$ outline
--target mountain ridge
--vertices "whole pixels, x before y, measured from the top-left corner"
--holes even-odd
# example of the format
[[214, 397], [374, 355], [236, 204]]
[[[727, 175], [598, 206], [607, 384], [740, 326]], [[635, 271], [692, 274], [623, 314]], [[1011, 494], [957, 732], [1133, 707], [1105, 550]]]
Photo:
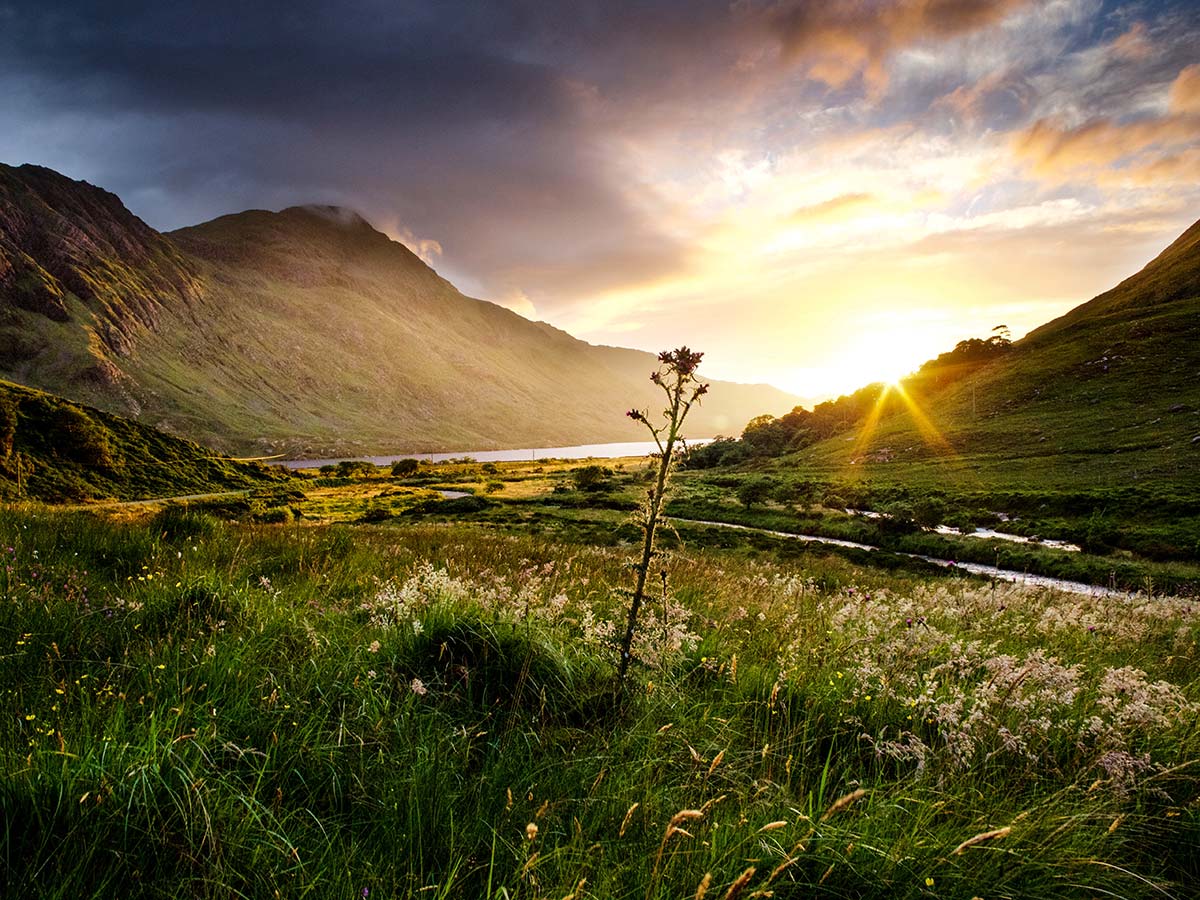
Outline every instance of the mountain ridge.
[[[546, 323], [535, 323], [493, 303], [465, 296], [403, 244], [388, 237], [351, 209], [321, 205], [293, 206], [280, 211], [246, 210], [161, 235], [128, 211], [114, 194], [40, 167], [0, 167], [0, 376], [116, 412], [228, 451], [317, 455], [558, 445], [632, 439], [638, 434], [623, 416], [624, 409], [658, 402], [648, 378], [655, 356], [641, 351], [587, 344]], [[791, 405], [789, 395], [769, 386], [715, 382], [707, 403], [692, 415], [696, 435], [727, 431], [754, 414]], [[42, 308], [25, 297], [31, 277], [59, 302]]]

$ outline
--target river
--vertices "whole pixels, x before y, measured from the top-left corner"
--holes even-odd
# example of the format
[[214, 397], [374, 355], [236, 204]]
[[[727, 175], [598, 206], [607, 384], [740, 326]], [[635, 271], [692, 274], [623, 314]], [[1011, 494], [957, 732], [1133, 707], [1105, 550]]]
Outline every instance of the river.
[[[921, 560], [947, 568], [951, 568], [1004, 581], [1033, 586], [1053, 588], [1065, 592], [1101, 597], [1127, 597], [1130, 593], [1105, 587], [1000, 568], [979, 563], [954, 561], [918, 554], [888, 551], [896, 555]], [[875, 546], [863, 543], [813, 535], [792, 533], [722, 522], [671, 517], [673, 521], [759, 533], [800, 541], [871, 551], [879, 550]]]

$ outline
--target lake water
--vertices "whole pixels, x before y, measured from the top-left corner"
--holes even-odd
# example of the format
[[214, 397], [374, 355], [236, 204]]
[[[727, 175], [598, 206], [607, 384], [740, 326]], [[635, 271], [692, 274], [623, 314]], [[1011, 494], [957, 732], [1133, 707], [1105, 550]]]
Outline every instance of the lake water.
[[[282, 461], [282, 465], [292, 468], [318, 468], [325, 465], [332, 465], [348, 459], [367, 461], [379, 466], [387, 466], [401, 459], [412, 458], [436, 462], [468, 457], [478, 462], [494, 462], [551, 459], [577, 459], [596, 458], [601, 459], [642, 456], [657, 452], [657, 446], [651, 441], [638, 442], [620, 442], [544, 448], [530, 448], [506, 450], [462, 451], [441, 453], [421, 454], [409, 453], [390, 456], [366, 456]], [[709, 442], [711, 437], [687, 440], [688, 446], [698, 446]]]

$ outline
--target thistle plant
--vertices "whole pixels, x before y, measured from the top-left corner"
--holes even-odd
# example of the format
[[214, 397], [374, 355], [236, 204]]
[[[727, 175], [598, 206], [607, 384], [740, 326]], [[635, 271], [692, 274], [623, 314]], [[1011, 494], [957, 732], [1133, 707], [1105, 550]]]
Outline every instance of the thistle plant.
[[651, 381], [663, 390], [667, 404], [662, 413], [665, 422], [656, 426], [650, 419], [647, 410], [631, 409], [626, 415], [647, 428], [658, 448], [658, 464], [654, 485], [648, 490], [646, 500], [635, 514], [635, 521], [644, 533], [640, 558], [633, 565], [635, 573], [635, 587], [631, 595], [627, 625], [620, 647], [618, 683], [623, 683], [632, 658], [632, 647], [636, 631], [638, 616], [645, 598], [646, 585], [651, 566], [658, 554], [655, 544], [656, 532], [663, 519], [664, 499], [677, 447], [683, 443], [682, 426], [690, 409], [708, 391], [708, 385], [699, 381], [696, 372], [703, 354], [684, 347], [662, 352], [658, 356], [659, 368], [650, 375]]

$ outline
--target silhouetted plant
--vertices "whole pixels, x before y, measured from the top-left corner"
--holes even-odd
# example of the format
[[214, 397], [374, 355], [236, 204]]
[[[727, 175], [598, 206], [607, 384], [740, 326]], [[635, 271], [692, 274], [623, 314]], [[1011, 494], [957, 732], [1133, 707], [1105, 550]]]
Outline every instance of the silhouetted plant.
[[682, 427], [690, 408], [708, 391], [708, 385], [697, 380], [696, 371], [703, 355], [684, 346], [672, 351], [664, 351], [658, 355], [659, 368], [651, 374], [651, 380], [662, 389], [668, 403], [662, 414], [665, 422], [657, 427], [651, 422], [647, 411], [632, 409], [626, 415], [647, 427], [658, 448], [658, 463], [653, 487], [648, 489], [646, 500], [635, 515], [635, 521], [644, 533], [641, 556], [634, 565], [636, 580], [630, 603], [627, 626], [620, 648], [618, 683], [623, 683], [632, 657], [631, 649], [636, 632], [638, 615], [645, 598], [646, 583], [651, 564], [656, 557], [655, 536], [663, 514], [665, 492], [678, 447], [683, 443]]

